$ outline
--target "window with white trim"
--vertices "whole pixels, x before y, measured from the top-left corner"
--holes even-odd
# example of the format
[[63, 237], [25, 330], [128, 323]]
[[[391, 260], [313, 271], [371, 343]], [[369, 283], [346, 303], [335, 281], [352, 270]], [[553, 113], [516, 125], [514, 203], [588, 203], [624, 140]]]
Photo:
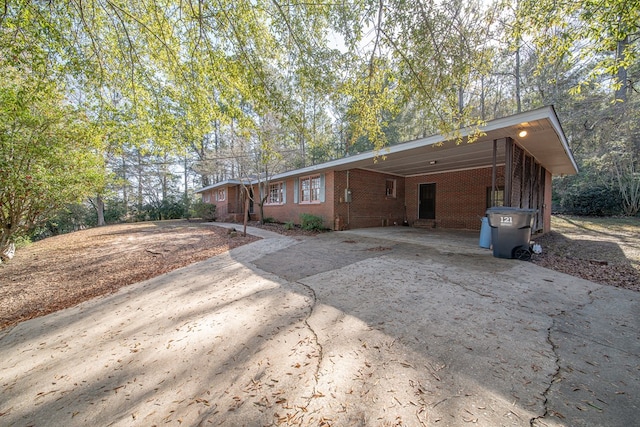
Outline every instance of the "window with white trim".
[[226, 198], [226, 189], [222, 188], [217, 191], [217, 201], [224, 201]]
[[396, 180], [394, 179], [386, 179], [386, 183], [385, 196], [388, 198], [396, 198]]
[[321, 200], [320, 196], [321, 192], [321, 180], [320, 175], [315, 175], [311, 176], [300, 178], [300, 203], [319, 203]]
[[505, 196], [504, 191], [504, 187], [497, 187], [497, 189], [492, 191], [492, 187], [487, 187], [487, 200], [486, 202], [487, 208], [496, 207], [500, 207], [504, 206], [504, 202]]
[[266, 204], [284, 204], [284, 182], [278, 182], [276, 183], [269, 183], [269, 190], [267, 199]]

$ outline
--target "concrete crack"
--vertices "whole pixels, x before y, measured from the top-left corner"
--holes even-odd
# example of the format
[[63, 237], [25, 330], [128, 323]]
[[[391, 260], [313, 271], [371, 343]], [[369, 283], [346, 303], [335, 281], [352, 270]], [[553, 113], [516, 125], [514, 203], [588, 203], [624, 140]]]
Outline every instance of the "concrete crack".
[[[545, 418], [549, 415], [548, 400], [548, 395], [553, 385], [557, 382], [561, 380], [560, 369], [560, 358], [557, 350], [558, 348], [552, 338], [552, 330], [556, 327], [556, 322], [555, 318], [552, 318], [552, 323], [547, 330], [547, 343], [550, 345], [555, 357], [555, 370], [548, 385], [542, 394], [543, 398], [543, 406], [544, 410], [543, 414], [530, 419], [530, 427], [537, 427], [537, 421]], [[560, 313], [564, 315], [564, 312]]]
[[323, 359], [323, 348], [319, 340], [317, 333], [309, 323], [309, 319], [314, 313], [317, 302], [317, 296], [314, 289], [312, 287], [301, 282], [295, 282], [298, 284], [307, 289], [311, 295], [311, 304], [308, 316], [304, 319], [304, 323], [307, 327], [313, 336], [315, 344], [318, 349], [318, 363], [317, 361], [314, 377], [316, 384], [314, 387], [314, 396], [316, 392], [316, 387], [319, 382], [319, 377], [320, 369]]
[[466, 286], [460, 282], [456, 281], [451, 278], [446, 274], [444, 272], [440, 273], [434, 272], [435, 275], [440, 278], [443, 282], [448, 283], [460, 287], [465, 290], [469, 292], [474, 293], [482, 297], [489, 298], [498, 301], [498, 299], [495, 295], [487, 293], [480, 292], [479, 290]]

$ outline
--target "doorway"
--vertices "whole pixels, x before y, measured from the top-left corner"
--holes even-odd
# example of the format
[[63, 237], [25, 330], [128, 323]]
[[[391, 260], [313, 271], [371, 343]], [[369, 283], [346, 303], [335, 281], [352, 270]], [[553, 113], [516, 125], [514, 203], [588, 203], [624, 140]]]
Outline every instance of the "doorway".
[[436, 187], [436, 183], [431, 183], [427, 184], [419, 184], [419, 219], [435, 219], [435, 209]]

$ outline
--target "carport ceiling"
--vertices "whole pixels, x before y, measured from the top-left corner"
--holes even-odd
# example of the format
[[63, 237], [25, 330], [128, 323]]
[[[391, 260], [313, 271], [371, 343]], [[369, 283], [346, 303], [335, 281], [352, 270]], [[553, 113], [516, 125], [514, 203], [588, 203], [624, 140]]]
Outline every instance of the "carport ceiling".
[[[496, 165], [505, 164], [505, 142], [507, 137], [512, 138], [541, 164], [554, 175], [573, 174], [577, 172], [573, 159], [563, 142], [564, 134], [559, 135], [550, 118], [524, 121], [495, 129], [484, 129], [485, 135], [471, 144], [464, 139], [459, 143], [454, 140], [442, 141], [442, 137], [436, 136], [397, 145], [370, 155], [365, 159], [357, 160], [358, 155], [354, 156], [354, 161], [336, 169], [343, 170], [350, 169], [354, 167], [402, 176], [409, 176], [493, 166], [493, 141], [497, 139]], [[523, 138], [518, 134], [525, 129], [527, 133]]]
[[[465, 142], [458, 145], [454, 141], [449, 141], [439, 144], [434, 144], [409, 150], [392, 153], [386, 153], [382, 149], [377, 159], [358, 162], [351, 164], [349, 168], [354, 167], [406, 177], [409, 176], [482, 167], [490, 167], [493, 163], [493, 140], [487, 142], [483, 140], [469, 144]], [[505, 163], [505, 148], [504, 139], [497, 147], [496, 163], [500, 165]]]

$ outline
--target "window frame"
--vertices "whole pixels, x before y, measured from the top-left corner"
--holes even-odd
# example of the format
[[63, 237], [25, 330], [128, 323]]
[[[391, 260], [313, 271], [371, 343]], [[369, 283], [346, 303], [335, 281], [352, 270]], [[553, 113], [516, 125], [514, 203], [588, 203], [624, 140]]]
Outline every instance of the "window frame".
[[[322, 184], [321, 174], [313, 174], [315, 175], [310, 175], [299, 178], [299, 204], [318, 204], [322, 202], [321, 198]], [[305, 192], [308, 192], [308, 200], [305, 200]], [[308, 188], [305, 188], [305, 183], [308, 183]], [[314, 183], [318, 184], [314, 188]]]
[[[267, 187], [268, 193], [267, 191], [267, 196], [266, 205], [281, 205], [285, 204], [285, 188], [284, 181], [280, 181], [271, 183]], [[272, 198], [273, 193], [274, 189], [277, 193], [278, 197], [275, 202]], [[272, 188], [277, 187], [278, 188]]]
[[385, 182], [385, 197], [390, 199], [394, 199], [397, 198], [397, 179], [387, 178]]
[[[505, 207], [505, 186], [497, 186], [495, 190], [490, 186], [486, 189], [486, 203], [487, 209], [494, 207]], [[495, 199], [496, 203], [494, 206], [492, 203], [494, 199], [493, 196], [494, 190], [496, 194], [496, 198]]]
[[218, 189], [216, 193], [216, 201], [220, 202], [226, 200], [226, 188], [220, 188], [222, 189]]

